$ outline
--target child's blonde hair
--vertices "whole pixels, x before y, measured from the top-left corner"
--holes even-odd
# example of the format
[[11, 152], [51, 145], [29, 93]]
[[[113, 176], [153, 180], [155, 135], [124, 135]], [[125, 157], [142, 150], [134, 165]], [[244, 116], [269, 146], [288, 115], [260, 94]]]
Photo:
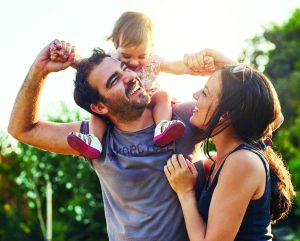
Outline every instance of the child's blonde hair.
[[113, 29], [112, 34], [106, 40], [112, 40], [116, 49], [120, 46], [120, 40], [122, 40], [122, 46], [126, 47], [131, 46], [137, 46], [144, 42], [145, 40], [149, 39], [151, 44], [153, 44], [153, 26], [152, 22], [149, 17], [139, 12], [135, 12], [129, 11], [123, 13], [116, 22]]

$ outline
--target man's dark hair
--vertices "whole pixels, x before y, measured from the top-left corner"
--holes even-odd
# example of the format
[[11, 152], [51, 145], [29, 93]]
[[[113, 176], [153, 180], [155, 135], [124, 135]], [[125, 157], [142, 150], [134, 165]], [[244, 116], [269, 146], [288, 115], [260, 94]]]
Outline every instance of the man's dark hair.
[[89, 75], [96, 65], [101, 63], [105, 57], [110, 57], [110, 55], [106, 54], [103, 50], [99, 48], [95, 48], [92, 55], [88, 58], [81, 60], [77, 67], [77, 71], [76, 76], [74, 82], [75, 87], [74, 92], [74, 99], [77, 105], [94, 115], [101, 118], [107, 122], [109, 120], [106, 116], [96, 113], [91, 110], [90, 105], [100, 102], [106, 103], [106, 99], [100, 94], [98, 90], [94, 88], [89, 84], [88, 79]]

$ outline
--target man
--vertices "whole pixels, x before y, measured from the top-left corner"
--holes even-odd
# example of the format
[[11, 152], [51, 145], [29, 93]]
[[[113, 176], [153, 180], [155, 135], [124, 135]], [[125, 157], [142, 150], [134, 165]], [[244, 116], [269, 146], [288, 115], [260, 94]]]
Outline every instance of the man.
[[[76, 77], [84, 86], [75, 91], [75, 98], [78, 104], [92, 113], [108, 118], [112, 123], [103, 140], [104, 150], [100, 158], [91, 162], [99, 178], [102, 188], [109, 240], [188, 240], [181, 210], [178, 200], [168, 183], [162, 168], [173, 153], [181, 153], [186, 156], [190, 155], [193, 162], [197, 155], [192, 155], [195, 150], [198, 133], [189, 123], [189, 119], [195, 104], [177, 104], [173, 109], [173, 118], [182, 120], [187, 126], [184, 135], [179, 141], [165, 147], [155, 147], [152, 140], [155, 126], [152, 117], [151, 110], [146, 108], [150, 98], [135, 73], [128, 69], [121, 62], [98, 51], [85, 61], [93, 63], [85, 66], [84, 61], [78, 68]], [[66, 137], [72, 131], [88, 133], [88, 122], [78, 122], [62, 124], [44, 121], [39, 119], [39, 110], [40, 94], [48, 74], [63, 70], [72, 65], [75, 57], [75, 49], [70, 45], [64, 43], [68, 58], [60, 62], [55, 62], [50, 59], [49, 49], [51, 44], [47, 45], [39, 54], [30, 69], [15, 102], [9, 125], [9, 132], [17, 139], [23, 142], [51, 152], [74, 155], [79, 155], [67, 145]], [[92, 91], [91, 102], [85, 102], [84, 90], [90, 87]], [[201, 164], [197, 165], [199, 172], [203, 171]]]

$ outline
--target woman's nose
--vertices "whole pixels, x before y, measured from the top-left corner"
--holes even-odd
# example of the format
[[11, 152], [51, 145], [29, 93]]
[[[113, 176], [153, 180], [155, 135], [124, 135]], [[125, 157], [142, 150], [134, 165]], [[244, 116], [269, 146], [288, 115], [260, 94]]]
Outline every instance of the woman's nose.
[[200, 91], [198, 91], [194, 93], [193, 96], [194, 99], [197, 100], [199, 99]]

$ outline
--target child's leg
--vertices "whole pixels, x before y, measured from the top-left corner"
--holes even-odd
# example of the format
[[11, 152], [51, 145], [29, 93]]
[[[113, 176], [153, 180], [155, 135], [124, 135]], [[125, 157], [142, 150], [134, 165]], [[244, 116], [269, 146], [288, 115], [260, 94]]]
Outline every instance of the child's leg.
[[93, 115], [91, 115], [89, 127], [90, 127], [89, 134], [84, 134], [73, 132], [71, 132], [68, 136], [67, 140], [69, 145], [74, 149], [80, 153], [80, 154], [89, 159], [95, 159], [100, 157], [102, 150], [102, 148], [101, 141], [103, 137], [107, 127], [105, 122], [101, 119]]
[[90, 120], [89, 128], [90, 127], [89, 133], [92, 134], [94, 134], [101, 142], [102, 140], [104, 135], [107, 127], [106, 123], [100, 118], [94, 115], [91, 115]]
[[172, 117], [172, 112], [171, 101], [169, 95], [166, 91], [160, 90], [161, 91], [157, 91], [151, 98], [151, 106], [153, 106], [153, 110], [152, 114], [154, 119], [154, 123], [155, 122], [157, 126], [162, 120], [166, 120], [170, 121]]
[[178, 120], [171, 120], [172, 116], [172, 110], [170, 98], [167, 92], [163, 91], [157, 91], [151, 98], [151, 105], [153, 108], [153, 118], [156, 124], [156, 126], [153, 140], [156, 145], [161, 146], [167, 145], [173, 141], [181, 137], [184, 131], [185, 127], [184, 123]]

